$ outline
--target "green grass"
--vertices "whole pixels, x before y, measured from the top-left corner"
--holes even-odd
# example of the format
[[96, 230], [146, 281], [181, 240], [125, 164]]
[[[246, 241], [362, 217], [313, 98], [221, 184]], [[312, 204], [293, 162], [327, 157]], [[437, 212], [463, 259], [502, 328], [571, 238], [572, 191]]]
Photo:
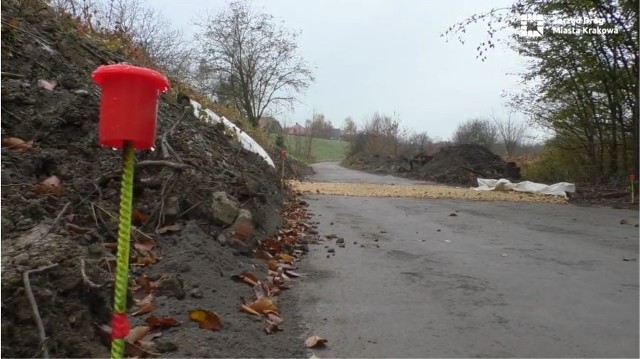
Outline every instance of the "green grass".
[[[286, 146], [290, 154], [297, 159], [309, 163], [331, 161], [340, 161], [344, 158], [349, 143], [345, 141], [323, 139], [315, 138], [312, 140], [311, 151], [311, 156], [308, 157], [302, 153], [297, 152], [296, 140], [296, 136], [286, 136], [285, 141]], [[300, 138], [303, 149], [308, 139], [305, 137]]]

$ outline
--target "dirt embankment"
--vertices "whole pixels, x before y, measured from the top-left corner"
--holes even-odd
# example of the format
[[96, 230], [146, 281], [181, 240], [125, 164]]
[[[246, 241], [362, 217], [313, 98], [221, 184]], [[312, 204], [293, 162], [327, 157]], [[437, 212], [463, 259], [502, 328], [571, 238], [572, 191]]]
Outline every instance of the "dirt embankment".
[[374, 155], [370, 156], [358, 154], [346, 160], [344, 164], [351, 168], [362, 170], [394, 175], [452, 185], [477, 186], [476, 178], [507, 178], [516, 180], [520, 177], [518, 168], [506, 162], [486, 148], [479, 145], [465, 144], [461, 145], [453, 145], [443, 148], [432, 156], [422, 155], [412, 158]]
[[[74, 21], [60, 16], [42, 3], [2, 0], [2, 13], [2, 355], [6, 357], [41, 357], [43, 350], [23, 280], [25, 271], [42, 268], [48, 269], [30, 274], [29, 280], [47, 338], [46, 345], [52, 357], [108, 357], [108, 349], [95, 334], [95, 324], [109, 324], [112, 305], [112, 284], [120, 184], [121, 152], [97, 145], [99, 90], [89, 76], [99, 65], [127, 61], [121, 53], [107, 50], [103, 42], [78, 33]], [[253, 245], [276, 231], [282, 223], [281, 213], [287, 194], [279, 188], [279, 172], [253, 153], [244, 150], [216, 126], [204, 124], [175, 100], [175, 92], [161, 95], [159, 106], [156, 151], [137, 151], [134, 196], [134, 223], [131, 280], [138, 280], [148, 275], [158, 287], [154, 316], [171, 315], [184, 324], [163, 335], [164, 345], [154, 350], [178, 356], [220, 356], [224, 357], [295, 356], [301, 352], [289, 343], [290, 337], [265, 336], [262, 325], [249, 316], [237, 314], [239, 296], [251, 297], [251, 289], [230, 282], [229, 275], [265, 265], [245, 256]], [[200, 308], [218, 311], [227, 330], [215, 332], [201, 330], [186, 317], [187, 310]], [[132, 319], [132, 324], [146, 320], [143, 314]], [[289, 163], [287, 174], [294, 177], [296, 171]]]

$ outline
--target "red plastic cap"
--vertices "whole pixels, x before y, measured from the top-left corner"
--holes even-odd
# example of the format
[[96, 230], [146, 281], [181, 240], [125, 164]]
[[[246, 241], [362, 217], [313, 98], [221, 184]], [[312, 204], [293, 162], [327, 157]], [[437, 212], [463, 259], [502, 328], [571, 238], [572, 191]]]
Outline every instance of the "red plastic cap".
[[110, 78], [118, 77], [139, 78], [148, 81], [149, 85], [155, 87], [158, 91], [163, 92], [169, 89], [170, 85], [168, 80], [165, 76], [158, 72], [147, 68], [138, 67], [126, 64], [115, 64], [113, 65], [106, 65], [98, 67], [92, 74], [92, 78], [97, 84], [102, 85]]
[[100, 66], [92, 75], [93, 80], [102, 87], [102, 92], [100, 108], [99, 143], [104, 146], [116, 148], [123, 148], [125, 141], [131, 141], [137, 150], [153, 148], [155, 141], [157, 116], [158, 94], [169, 89], [169, 82], [165, 76], [153, 70], [125, 64], [112, 65]]

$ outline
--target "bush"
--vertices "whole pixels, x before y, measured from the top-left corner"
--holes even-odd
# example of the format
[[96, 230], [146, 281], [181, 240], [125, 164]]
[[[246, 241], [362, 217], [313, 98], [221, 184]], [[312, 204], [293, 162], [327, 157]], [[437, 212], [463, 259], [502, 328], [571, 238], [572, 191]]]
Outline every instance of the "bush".
[[279, 134], [276, 138], [275, 140], [275, 144], [277, 148], [281, 149], [285, 149], [285, 138], [283, 135]]

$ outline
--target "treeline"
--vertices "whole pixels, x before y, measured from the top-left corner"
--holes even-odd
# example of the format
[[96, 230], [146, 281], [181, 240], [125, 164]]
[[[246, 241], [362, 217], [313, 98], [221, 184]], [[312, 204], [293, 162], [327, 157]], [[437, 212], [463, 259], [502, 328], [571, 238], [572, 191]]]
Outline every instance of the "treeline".
[[[522, 78], [527, 87], [525, 91], [511, 95], [510, 104], [529, 119], [530, 124], [552, 131], [554, 137], [547, 142], [546, 151], [540, 163], [545, 165], [544, 171], [549, 178], [597, 183], [611, 182], [624, 183], [630, 174], [638, 175], [638, 148], [640, 140], [638, 134], [638, 66], [638, 19], [639, 1], [632, 0], [544, 1], [540, 0], [521, 0], [508, 9], [494, 9], [485, 14], [476, 15], [452, 27], [442, 35], [463, 34], [471, 23], [487, 21], [489, 38], [477, 46], [478, 56], [484, 61], [489, 51], [497, 45], [496, 36], [502, 29], [516, 29], [507, 45], [527, 59], [528, 67]], [[548, 26], [541, 35], [534, 38], [522, 36], [520, 32], [520, 16], [525, 14], [543, 14], [546, 19], [597, 19], [601, 24], [575, 25], [581, 33], [552, 31]], [[611, 31], [581, 31], [587, 27], [595, 26]], [[532, 24], [532, 30], [536, 30], [536, 24]]]

